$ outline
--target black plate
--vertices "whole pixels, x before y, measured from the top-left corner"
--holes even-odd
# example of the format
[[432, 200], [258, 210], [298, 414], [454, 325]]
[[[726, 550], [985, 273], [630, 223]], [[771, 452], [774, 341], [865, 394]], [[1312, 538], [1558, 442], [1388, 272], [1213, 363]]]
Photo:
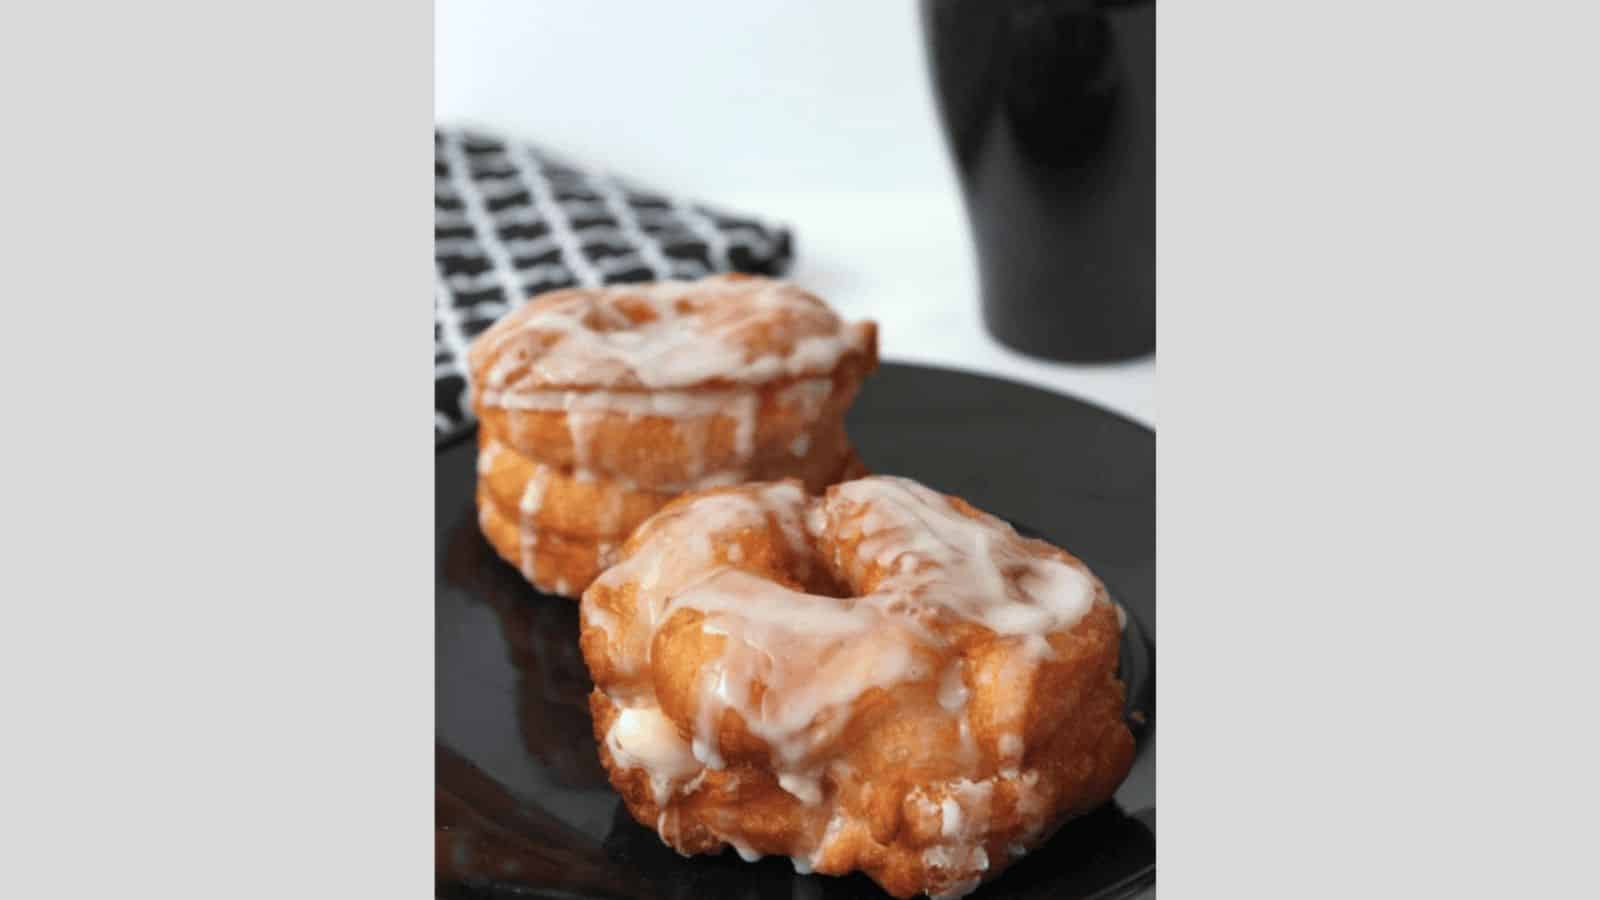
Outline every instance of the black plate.
[[[539, 593], [493, 553], [477, 530], [473, 501], [475, 443], [466, 438], [438, 451], [436, 463], [436, 816], [438, 893], [446, 898], [741, 898], [885, 898], [866, 877], [800, 876], [781, 858], [744, 864], [731, 851], [717, 857], [681, 858], [628, 816], [599, 766], [586, 703], [591, 684], [577, 647], [577, 604]], [[910, 476], [1046, 537], [1086, 560], [1130, 613], [1121, 660], [1139, 752], [1132, 772], [1110, 805], [1074, 823], [971, 897], [1106, 898], [1134, 896], [1152, 889], [1155, 877], [1154, 592], [1155, 438], [1150, 430], [1080, 401], [995, 378], [923, 367], [887, 363], [869, 380], [848, 418], [849, 432], [872, 471]]]

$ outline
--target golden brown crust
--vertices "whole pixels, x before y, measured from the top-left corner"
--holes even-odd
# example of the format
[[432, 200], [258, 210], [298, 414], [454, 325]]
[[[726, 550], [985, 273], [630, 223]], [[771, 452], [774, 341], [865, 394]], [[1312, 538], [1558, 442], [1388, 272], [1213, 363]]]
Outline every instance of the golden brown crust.
[[[643, 586], [619, 568], [585, 592], [580, 646], [596, 686], [590, 700], [601, 761], [633, 817], [683, 853], [711, 853], [733, 844], [742, 852], [792, 856], [829, 875], [862, 870], [896, 897], [967, 890], [979, 879], [992, 878], [1071, 817], [1106, 803], [1131, 767], [1135, 744], [1123, 721], [1123, 686], [1116, 676], [1120, 621], [1097, 579], [1093, 581], [1094, 600], [1076, 622], [1044, 635], [1048, 652], [1029, 652], [1022, 640], [955, 617], [932, 620], [945, 639], [909, 649], [923, 658], [905, 670], [924, 674], [856, 696], [833, 735], [807, 740], [808, 758], [827, 761], [819, 786], [825, 802], [808, 802], [779, 783], [779, 756], [733, 708], [722, 709], [710, 744], [722, 759], [664, 797], [643, 765], [614, 753], [612, 733], [624, 703], [647, 701], [676, 726], [680, 740], [694, 739], [705, 696], [700, 676], [723, 660], [727, 629], [702, 629], [700, 611], [682, 607], [650, 631], [648, 648], [637, 643], [631, 625], [646, 601]], [[900, 558], [867, 551], [847, 528], [811, 526], [812, 546], [802, 548], [769, 517], [768, 524], [710, 531], [707, 570], [734, 568], [790, 588], [846, 598], [870, 592], [891, 575]], [[748, 495], [761, 485], [703, 491], [676, 499], [636, 531], [617, 556], [652, 572], [651, 555], [676, 552], [664, 536], [707, 497]], [[1040, 541], [1018, 541], [1024, 553], [1082, 568], [1073, 555]], [[957, 672], [964, 705], [954, 714], [940, 673]], [[754, 708], [776, 686], [757, 676], [749, 685]], [[962, 517], [989, 518], [959, 499], [947, 498]]]
[[[481, 403], [482, 383], [474, 380], [474, 406], [482, 432], [531, 460], [561, 468], [583, 467], [597, 474], [627, 481], [641, 488], [674, 491], [676, 487], [722, 470], [751, 468], [752, 460], [762, 467], [750, 478], [777, 478], [787, 474], [779, 466], [797, 440], [838, 424], [858, 393], [863, 380], [876, 366], [876, 352], [871, 356], [850, 355], [832, 372], [816, 378], [786, 378], [732, 392], [754, 393], [754, 419], [749, 450], [740, 447], [741, 422], [731, 402], [705, 414], [657, 415], [633, 413], [629, 408], [584, 410], [580, 444], [574, 441], [573, 414], [564, 409], [510, 409]], [[821, 385], [826, 397], [819, 403], [810, 385]], [[714, 398], [721, 395], [703, 388], [697, 397]], [[651, 392], [634, 392], [644, 398]]]
[[[532, 528], [573, 536], [604, 538], [620, 543], [639, 524], [679, 494], [630, 487], [614, 479], [577, 476], [566, 470], [541, 464], [499, 444], [487, 431], [479, 432], [481, 459], [479, 478], [499, 504], [507, 510], [516, 510], [532, 479], [541, 479], [541, 502], [529, 521]], [[804, 453], [797, 455], [788, 447], [771, 457], [753, 460], [751, 472], [740, 474], [739, 481], [760, 480], [777, 475], [801, 478], [810, 492], [819, 493], [829, 485], [862, 471], [841, 425], [822, 430], [806, 444]]]

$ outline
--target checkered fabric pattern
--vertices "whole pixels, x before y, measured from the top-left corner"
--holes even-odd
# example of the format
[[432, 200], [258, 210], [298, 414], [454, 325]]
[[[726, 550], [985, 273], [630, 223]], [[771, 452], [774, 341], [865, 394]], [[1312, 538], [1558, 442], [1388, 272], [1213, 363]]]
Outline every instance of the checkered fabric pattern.
[[435, 324], [436, 444], [448, 441], [472, 426], [465, 352], [471, 339], [530, 297], [555, 288], [675, 278], [690, 279], [725, 270], [780, 275], [790, 262], [792, 242], [788, 230], [624, 184], [615, 178], [558, 163], [534, 147], [474, 132], [436, 128]]

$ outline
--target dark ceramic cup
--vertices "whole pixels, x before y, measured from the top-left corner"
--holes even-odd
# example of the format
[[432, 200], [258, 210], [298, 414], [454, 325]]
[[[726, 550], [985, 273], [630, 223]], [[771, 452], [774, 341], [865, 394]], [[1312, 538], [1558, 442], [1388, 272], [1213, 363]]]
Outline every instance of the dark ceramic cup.
[[961, 186], [976, 248], [985, 325], [998, 340], [1024, 353], [1051, 359], [1088, 362], [1125, 359], [1152, 353], [1155, 347], [1155, 3], [1082, 0], [921, 0], [923, 28], [937, 101]]

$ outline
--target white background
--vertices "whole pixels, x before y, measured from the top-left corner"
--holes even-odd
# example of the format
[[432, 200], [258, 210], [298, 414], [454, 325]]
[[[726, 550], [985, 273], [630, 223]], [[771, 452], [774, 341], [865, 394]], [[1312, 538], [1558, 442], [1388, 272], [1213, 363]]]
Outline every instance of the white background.
[[959, 194], [936, 117], [915, 0], [774, 0], [746, 3], [633, 3], [609, 5], [612, 14], [599, 16], [591, 3], [463, 0], [436, 4], [435, 105], [440, 122], [477, 125], [534, 141], [566, 156], [653, 187], [794, 226], [798, 261], [789, 276], [822, 295], [847, 317], [878, 319], [884, 357], [994, 373], [1084, 397], [1151, 425], [1155, 422], [1155, 358], [1108, 365], [1073, 365], [1041, 361], [1010, 351], [986, 334], [980, 321], [974, 263]]

